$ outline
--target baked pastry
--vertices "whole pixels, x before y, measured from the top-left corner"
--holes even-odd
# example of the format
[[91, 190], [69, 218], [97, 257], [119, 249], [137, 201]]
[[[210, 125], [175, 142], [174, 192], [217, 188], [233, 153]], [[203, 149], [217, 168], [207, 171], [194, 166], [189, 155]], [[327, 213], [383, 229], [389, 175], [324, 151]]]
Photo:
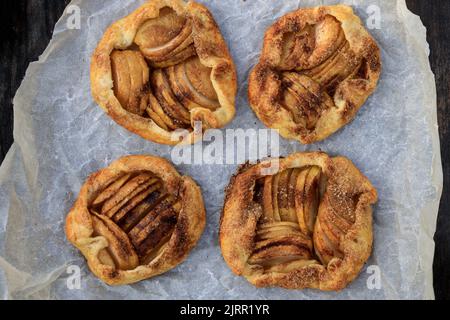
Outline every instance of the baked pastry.
[[68, 240], [81, 251], [87, 260], [89, 267], [94, 274], [109, 285], [129, 284], [161, 274], [173, 268], [184, 260], [200, 238], [205, 226], [205, 210], [200, 189], [191, 178], [180, 175], [169, 162], [161, 158], [141, 155], [125, 157], [113, 163], [108, 167], [90, 176], [81, 189], [79, 196], [66, 221], [66, 232]]
[[[234, 273], [243, 276], [256, 287], [278, 286], [289, 289], [318, 289], [326, 291], [341, 290], [354, 280], [371, 254], [373, 238], [372, 231], [372, 212], [371, 205], [377, 201], [377, 192], [368, 180], [348, 159], [340, 157], [332, 158], [323, 153], [296, 153], [286, 158], [262, 163], [253, 166], [247, 165], [242, 167], [237, 175], [233, 177], [226, 191], [226, 197], [220, 224], [220, 244], [224, 259]], [[275, 172], [269, 170], [270, 167], [280, 169]]]
[[[220, 128], [229, 123], [235, 115], [235, 98], [237, 90], [237, 79], [235, 67], [225, 42], [213, 17], [206, 7], [192, 1], [187, 3], [181, 0], [150, 0], [126, 18], [118, 21], [108, 28], [93, 55], [91, 66], [91, 86], [94, 99], [118, 124], [146, 139], [162, 144], [175, 145], [183, 138], [183, 143], [193, 143], [200, 139], [199, 129]], [[180, 135], [179, 129], [183, 129], [184, 135]]]
[[252, 108], [261, 121], [268, 127], [279, 130], [281, 136], [307, 144], [317, 142], [325, 139], [353, 120], [360, 108], [376, 88], [381, 71], [380, 50], [375, 41], [365, 29], [351, 7], [344, 5], [336, 5], [297, 10], [284, 16], [268, 29], [265, 35], [264, 44], [260, 60], [249, 76], [249, 100]]

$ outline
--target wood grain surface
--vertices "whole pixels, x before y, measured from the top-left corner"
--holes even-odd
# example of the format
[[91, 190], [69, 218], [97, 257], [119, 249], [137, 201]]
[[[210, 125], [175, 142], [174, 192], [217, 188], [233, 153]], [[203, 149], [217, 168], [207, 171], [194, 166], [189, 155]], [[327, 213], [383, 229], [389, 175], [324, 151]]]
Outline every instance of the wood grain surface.
[[[2, 22], [0, 52], [0, 162], [3, 160], [13, 141], [13, 111], [12, 100], [23, 78], [29, 63], [38, 59], [39, 55], [43, 52], [51, 38], [53, 29], [56, 22], [63, 13], [70, 0], [5, 0], [0, 2], [0, 17]], [[443, 163], [444, 168], [445, 184], [438, 222], [438, 229], [435, 237], [436, 247], [434, 266], [434, 285], [437, 299], [450, 299], [450, 152], [450, 133], [449, 129], [450, 107], [450, 0], [407, 0], [408, 7], [421, 17], [428, 30], [428, 39], [431, 49], [430, 61], [436, 77], [438, 96], [438, 110]]]

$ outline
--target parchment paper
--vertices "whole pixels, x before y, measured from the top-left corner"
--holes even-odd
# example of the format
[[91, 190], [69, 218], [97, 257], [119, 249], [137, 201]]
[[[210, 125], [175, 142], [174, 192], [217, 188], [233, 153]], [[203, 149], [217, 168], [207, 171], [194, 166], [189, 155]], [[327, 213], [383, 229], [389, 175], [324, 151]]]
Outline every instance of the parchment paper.
[[[323, 143], [307, 147], [281, 139], [281, 154], [285, 155], [298, 151], [321, 149], [333, 155], [347, 155], [370, 179], [379, 191], [380, 200], [374, 211], [374, 227], [375, 241], [373, 255], [357, 280], [341, 293], [323, 293], [311, 290], [289, 291], [278, 289], [255, 289], [242, 278], [233, 275], [222, 259], [217, 238], [219, 216], [223, 201], [223, 190], [237, 166], [204, 166], [178, 165], [179, 172], [193, 176], [202, 187], [207, 209], [207, 226], [203, 237], [186, 262], [166, 274], [134, 285], [112, 288], [97, 280], [89, 271], [82, 256], [67, 242], [64, 232], [64, 220], [87, 176], [123, 155], [147, 153], [170, 158], [171, 148], [146, 141], [115, 124], [93, 101], [90, 95], [89, 70], [90, 57], [98, 41], [109, 24], [131, 12], [143, 2], [134, 0], [76, 0], [71, 3], [81, 9], [81, 30], [67, 29], [67, 14], [57, 23], [52, 41], [37, 62], [31, 64], [15, 99], [15, 142], [0, 169], [0, 298], [75, 299], [368, 299], [434, 299], [432, 283], [433, 238], [442, 186], [442, 170], [437, 129], [435, 82], [428, 61], [429, 50], [426, 41], [426, 31], [419, 18], [407, 10], [404, 0], [372, 0], [381, 10], [381, 28], [370, 30], [382, 49], [383, 72], [378, 89], [351, 124]], [[248, 72], [257, 62], [265, 29], [279, 17], [296, 8], [326, 4], [335, 4], [340, 1], [313, 1], [218, 0], [205, 1], [219, 24], [237, 65], [240, 83], [236, 118], [229, 128], [263, 128], [248, 106], [246, 95]], [[70, 290], [67, 285], [68, 267], [73, 265], [81, 267], [81, 289]], [[341, 1], [354, 6], [359, 16], [366, 22], [368, 1]], [[370, 290], [367, 284], [373, 271], [380, 270], [382, 288]]]

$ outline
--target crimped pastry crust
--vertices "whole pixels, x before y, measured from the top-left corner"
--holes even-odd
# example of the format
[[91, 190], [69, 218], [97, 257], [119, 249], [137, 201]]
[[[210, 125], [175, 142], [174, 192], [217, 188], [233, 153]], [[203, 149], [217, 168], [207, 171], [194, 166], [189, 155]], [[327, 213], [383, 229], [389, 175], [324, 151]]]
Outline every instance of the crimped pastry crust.
[[[205, 210], [201, 190], [190, 177], [181, 176], [169, 162], [162, 158], [145, 155], [124, 157], [114, 162], [110, 166], [91, 175], [82, 187], [77, 200], [66, 219], [66, 234], [69, 241], [81, 251], [87, 260], [89, 267], [94, 274], [109, 285], [121, 285], [128, 284], [159, 275], [175, 267], [184, 260], [200, 238], [205, 226]], [[109, 205], [115, 203], [108, 200], [120, 193], [116, 187], [125, 186], [124, 181], [128, 179], [130, 186], [134, 182], [142, 183], [139, 178], [145, 178], [149, 173], [162, 183], [162, 188], [167, 195], [176, 200], [178, 211], [176, 216], [163, 216], [165, 212], [174, 213], [168, 205], [158, 213], [156, 207], [147, 212], [145, 217], [139, 217], [140, 223], [125, 233], [127, 220], [119, 222], [114, 220], [117, 215], [128, 211], [118, 211], [114, 217], [108, 216], [108, 212], [94, 212], [93, 208], [99, 203], [105, 203], [98, 208], [105, 208]], [[162, 239], [165, 246], [157, 247], [155, 243], [149, 243], [156, 248], [150, 260], [144, 263], [139, 255], [141, 249], [148, 249], [149, 242]], [[144, 206], [155, 200], [140, 198], [134, 194], [127, 203], [121, 203], [121, 209], [139, 208], [137, 200], [142, 200], [140, 207]], [[146, 234], [147, 239], [137, 237], [145, 228], [143, 221], [156, 223], [156, 228]], [[148, 240], [146, 246], [134, 246], [134, 241]], [[169, 225], [171, 234], [160, 234], [166, 230]], [[158, 204], [162, 207], [164, 201], [159, 200]], [[152, 216], [152, 212], [156, 212], [156, 216]]]
[[[348, 159], [341, 157], [331, 158], [322, 152], [294, 154], [286, 158], [242, 167], [232, 179], [226, 191], [226, 197], [220, 224], [220, 244], [225, 261], [236, 275], [244, 276], [249, 282], [258, 287], [276, 286], [291, 289], [303, 289], [308, 288], [329, 291], [341, 290], [356, 278], [371, 253], [373, 240], [372, 229], [372, 206], [377, 200], [377, 192], [365, 176]], [[305, 232], [296, 206], [298, 218], [289, 221], [289, 205], [282, 205], [283, 198], [290, 192], [289, 187], [282, 190], [280, 186], [285, 172], [291, 172], [295, 182], [301, 180], [302, 172], [313, 169], [321, 169], [322, 188], [313, 228]], [[275, 219], [267, 215], [266, 200], [267, 190], [270, 200], [273, 194], [278, 198], [278, 202], [274, 207], [281, 218]], [[295, 202], [306, 202], [310, 193], [303, 191], [295, 194]], [[278, 177], [267, 172], [268, 166], [274, 168], [279, 160]], [[262, 192], [257, 181], [278, 181], [278, 187], [273, 182], [267, 186], [265, 182]], [[339, 236], [335, 239], [329, 237], [336, 231]], [[262, 201], [258, 194], [263, 194]], [[314, 185], [310, 184], [304, 190]], [[274, 188], [279, 188], [274, 194]]]
[[[106, 31], [92, 57], [91, 68], [91, 84], [92, 94], [95, 100], [118, 124], [148, 140], [161, 144], [174, 145], [180, 142], [173, 134], [174, 128], [166, 127], [163, 120], [169, 120], [155, 113], [153, 108], [148, 108], [150, 117], [132, 111], [137, 108], [128, 108], [121, 103], [115, 94], [111, 58], [112, 52], [130, 50], [142, 53], [142, 61], [144, 56], [155, 59], [147, 59], [148, 66], [150, 73], [159, 68], [164, 68], [182, 63], [193, 56], [197, 56], [203, 66], [211, 69], [210, 80], [217, 96], [218, 107], [213, 110], [199, 106], [189, 109], [187, 123], [191, 132], [183, 142], [194, 143], [202, 137], [192, 131], [195, 122], [202, 121], [203, 129], [223, 127], [231, 121], [235, 114], [235, 99], [237, 88], [237, 78], [234, 64], [230, 55], [226, 44], [212, 15], [206, 7], [193, 1], [187, 2], [180, 0], [150, 0], [128, 16], [112, 24]], [[167, 43], [165, 48], [150, 50], [140, 50], [135, 41], [136, 35], [142, 26], [151, 19], [159, 18], [160, 12], [168, 8], [172, 9], [177, 15], [186, 19], [191, 31], [190, 37], [184, 38], [180, 35]], [[136, 95], [141, 94], [135, 90], [130, 93]], [[150, 83], [147, 87], [143, 86], [142, 90], [149, 89]], [[153, 104], [145, 99], [144, 103]], [[155, 31], [155, 37], [160, 35]]]
[[252, 108], [260, 120], [268, 127], [279, 130], [281, 135], [288, 139], [297, 140], [304, 144], [310, 144], [325, 139], [353, 120], [360, 108], [376, 88], [381, 72], [381, 61], [379, 47], [350, 7], [345, 5], [335, 5], [297, 10], [282, 17], [266, 31], [264, 45], [259, 62], [249, 76], [249, 99]]

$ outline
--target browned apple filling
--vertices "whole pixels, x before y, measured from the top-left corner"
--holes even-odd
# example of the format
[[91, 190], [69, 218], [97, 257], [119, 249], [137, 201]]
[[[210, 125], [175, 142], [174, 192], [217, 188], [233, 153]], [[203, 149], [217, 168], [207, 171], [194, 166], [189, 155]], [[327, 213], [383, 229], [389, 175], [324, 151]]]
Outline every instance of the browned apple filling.
[[189, 18], [180, 16], [171, 8], [165, 7], [160, 10], [160, 14], [158, 18], [148, 20], [139, 28], [134, 41], [136, 46], [125, 50], [116, 50], [111, 55], [111, 62], [114, 86], [114, 93], [124, 109], [134, 114], [151, 119], [158, 126], [167, 131], [173, 131], [177, 129], [187, 129], [192, 130], [190, 111], [196, 108], [205, 108], [213, 111], [220, 107], [219, 101], [211, 79], [212, 69], [202, 63], [196, 52], [192, 35], [192, 22]]
[[310, 130], [314, 130], [319, 119], [323, 112], [334, 107], [333, 98], [339, 85], [345, 80], [367, 78], [367, 60], [357, 57], [351, 49], [349, 43], [346, 38], [340, 22], [333, 17], [328, 15], [322, 21], [315, 25], [309, 25], [295, 33], [291, 32], [286, 34], [283, 39], [283, 52], [279, 68], [283, 91], [281, 99], [283, 107], [291, 113], [295, 122]]
[[340, 237], [346, 234], [353, 223], [341, 215], [328, 210], [319, 210], [320, 204], [328, 200], [326, 189], [327, 183], [320, 167], [312, 166], [311, 167], [297, 168], [285, 170], [273, 176], [269, 176], [257, 182], [254, 200], [262, 206], [263, 214], [258, 223], [255, 238], [255, 245], [253, 253], [249, 260], [250, 264], [263, 266], [265, 270], [276, 272], [289, 272], [304, 266], [321, 262], [326, 265], [335, 257], [341, 257], [343, 253], [339, 252]]
[[95, 236], [104, 236], [110, 244], [99, 256], [102, 263], [123, 270], [133, 269], [142, 264], [147, 264], [160, 254], [167, 244], [177, 222], [178, 215], [181, 208], [179, 200], [166, 192], [162, 181], [150, 172], [141, 172], [132, 174], [126, 174], [117, 179], [98, 194], [89, 207], [92, 217]]

